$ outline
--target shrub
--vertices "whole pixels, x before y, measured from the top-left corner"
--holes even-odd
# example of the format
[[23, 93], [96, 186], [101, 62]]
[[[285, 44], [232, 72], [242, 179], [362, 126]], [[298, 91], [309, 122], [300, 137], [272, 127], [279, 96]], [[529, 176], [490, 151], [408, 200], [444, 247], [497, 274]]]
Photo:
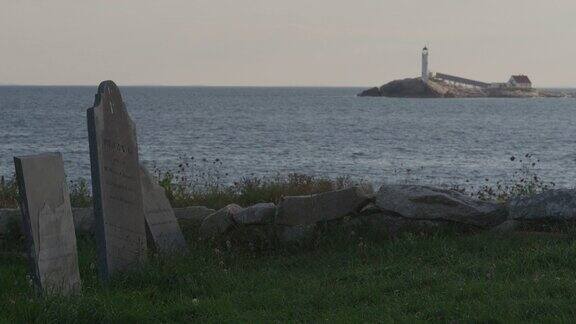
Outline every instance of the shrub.
[[244, 206], [251, 205], [262, 202], [271, 202], [278, 203], [283, 196], [306, 195], [345, 188], [356, 184], [349, 177], [340, 177], [332, 179], [293, 173], [284, 176], [278, 175], [271, 177], [244, 177], [234, 183], [226, 185], [222, 173], [214, 170], [222, 165], [219, 159], [211, 162], [204, 160], [200, 163], [192, 162], [181, 162], [176, 171], [163, 171], [155, 168], [154, 173], [158, 179], [159, 184], [165, 189], [168, 198], [174, 207], [180, 207], [194, 205], [201, 205], [217, 209], [224, 207], [228, 204], [234, 203]]
[[[521, 197], [534, 195], [555, 187], [555, 183], [544, 181], [537, 173], [537, 166], [540, 161], [532, 154], [525, 154], [522, 158], [510, 157], [510, 161], [519, 163], [519, 167], [513, 172], [511, 179], [506, 182], [501, 180], [497, 181], [494, 185], [487, 184], [482, 186], [476, 191], [471, 192], [471, 195], [482, 200], [492, 200], [504, 202], [513, 197]], [[486, 179], [487, 183], [490, 180]]]

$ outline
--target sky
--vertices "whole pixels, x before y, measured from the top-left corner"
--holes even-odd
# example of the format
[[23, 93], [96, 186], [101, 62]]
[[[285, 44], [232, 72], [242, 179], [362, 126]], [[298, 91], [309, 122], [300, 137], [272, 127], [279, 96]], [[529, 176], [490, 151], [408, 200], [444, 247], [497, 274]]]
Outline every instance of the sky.
[[576, 87], [576, 1], [572, 0], [245, 0], [0, 0], [0, 84], [61, 85], [96, 85], [102, 80], [111, 79], [121, 85], [283, 86], [377, 86], [394, 79], [419, 76], [421, 48], [426, 44], [430, 49], [430, 70], [490, 82], [504, 82], [513, 74], [528, 74], [535, 86]]

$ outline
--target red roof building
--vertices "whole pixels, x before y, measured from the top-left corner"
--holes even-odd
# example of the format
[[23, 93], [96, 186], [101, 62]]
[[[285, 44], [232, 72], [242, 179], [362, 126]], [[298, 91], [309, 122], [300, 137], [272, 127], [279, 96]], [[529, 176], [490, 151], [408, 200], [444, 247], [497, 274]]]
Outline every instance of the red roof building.
[[530, 88], [532, 87], [532, 83], [528, 77], [529, 76], [523, 75], [513, 75], [508, 82], [509, 85], [513, 87], [522, 88]]

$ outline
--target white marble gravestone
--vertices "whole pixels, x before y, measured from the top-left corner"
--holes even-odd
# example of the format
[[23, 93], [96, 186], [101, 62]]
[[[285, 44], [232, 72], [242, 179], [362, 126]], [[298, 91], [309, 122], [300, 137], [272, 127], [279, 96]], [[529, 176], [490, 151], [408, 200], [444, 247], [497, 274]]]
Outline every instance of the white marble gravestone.
[[102, 279], [106, 280], [115, 272], [135, 269], [146, 260], [147, 252], [145, 223], [139, 169], [138, 147], [135, 126], [127, 112], [118, 87], [111, 81], [104, 81], [99, 85], [93, 108], [88, 109], [88, 125], [93, 193], [95, 222], [100, 274]]
[[27, 240], [28, 252], [35, 285], [43, 292], [49, 294], [61, 294], [66, 295], [80, 291], [81, 284], [77, 259], [76, 240], [72, 213], [61, 153], [46, 153], [32, 156], [15, 157], [14, 160], [21, 199], [21, 211], [23, 219], [23, 227]]
[[148, 233], [157, 251], [162, 254], [183, 254], [188, 252], [188, 247], [172, 208], [163, 188], [153, 180], [154, 179], [142, 164], [140, 171], [144, 206], [144, 210], [147, 228]]

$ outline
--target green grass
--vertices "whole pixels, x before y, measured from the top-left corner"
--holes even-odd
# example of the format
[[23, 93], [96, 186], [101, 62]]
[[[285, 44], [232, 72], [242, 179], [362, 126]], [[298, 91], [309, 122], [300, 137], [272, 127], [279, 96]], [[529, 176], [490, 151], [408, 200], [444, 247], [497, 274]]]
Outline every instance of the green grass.
[[[215, 209], [219, 209], [233, 203], [246, 207], [257, 203], [268, 202], [278, 203], [283, 196], [307, 195], [346, 188], [355, 185], [363, 184], [359, 181], [353, 181], [347, 177], [329, 178], [293, 173], [284, 176], [262, 177], [244, 177], [231, 184], [225, 184], [218, 178], [203, 179], [195, 178], [191, 180], [169, 171], [165, 172], [155, 171], [158, 183], [165, 189], [166, 195], [173, 207], [202, 206]], [[69, 182], [70, 199], [72, 207], [92, 207], [92, 199], [88, 181], [84, 179]], [[19, 195], [15, 179], [0, 177], [0, 208], [17, 208]]]
[[[465, 236], [449, 233], [426, 235], [404, 234], [393, 240], [365, 233], [365, 239], [329, 229], [316, 240], [301, 246], [278, 246], [263, 244], [261, 251], [251, 252], [244, 246], [216, 247], [196, 242], [194, 227], [184, 226], [191, 249], [190, 256], [170, 259], [152, 256], [147, 265], [137, 271], [117, 276], [105, 287], [97, 280], [95, 246], [92, 238], [83, 236], [78, 241], [80, 268], [83, 285], [83, 295], [68, 298], [56, 297], [42, 298], [35, 295], [29, 279], [26, 259], [21, 255], [23, 241], [16, 228], [0, 242], [0, 322], [111, 322], [130, 323], [153, 322], [428, 322], [572, 322], [576, 320], [576, 244], [572, 234], [565, 236], [557, 234], [539, 235], [523, 233], [500, 235], [487, 233]], [[231, 184], [223, 184], [217, 161], [213, 161], [214, 168], [199, 168], [195, 163], [183, 162], [176, 171], [154, 171], [174, 207], [200, 205], [217, 209], [231, 203], [247, 206], [260, 202], [278, 202], [282, 196], [310, 194], [348, 187], [356, 184], [348, 178], [329, 179], [296, 174], [268, 178], [248, 177]], [[513, 195], [530, 195], [550, 188], [529, 168], [535, 165], [526, 154], [529, 164], [520, 160], [522, 167], [509, 186], [499, 182], [494, 186], [486, 185], [467, 192], [476, 198], [502, 201]], [[92, 205], [87, 182], [81, 180], [70, 184], [72, 206], [85, 207]], [[1, 178], [0, 183], [0, 208], [17, 206], [18, 193], [14, 181]], [[546, 225], [545, 230], [557, 230]]]
[[195, 206], [199, 205], [215, 209], [219, 209], [233, 203], [246, 207], [257, 203], [268, 202], [278, 203], [283, 196], [310, 195], [349, 187], [360, 184], [362, 182], [353, 181], [347, 177], [340, 177], [333, 179], [294, 173], [283, 176], [278, 175], [273, 177], [244, 177], [230, 185], [224, 185], [218, 182], [204, 182], [198, 179], [190, 180], [176, 177], [170, 172], [157, 174], [158, 182], [165, 190], [166, 195], [173, 207]]
[[552, 234], [541, 235], [520, 233], [502, 236], [486, 233], [467, 237], [447, 233], [424, 236], [405, 234], [395, 240], [380, 238], [361, 239], [357, 236], [327, 235], [313, 244], [297, 248], [287, 247], [254, 253], [240, 247], [216, 248], [197, 243], [193, 238], [193, 229], [187, 229], [186, 234], [192, 250], [190, 256], [171, 259], [152, 257], [144, 269], [116, 277], [106, 288], [97, 282], [94, 245], [91, 238], [79, 238], [80, 268], [83, 281], [83, 295], [69, 298], [36, 298], [27, 279], [27, 264], [23, 257], [4, 253], [0, 258], [0, 322], [120, 322], [125, 323], [190, 321], [207, 322], [429, 322], [547, 322], [551, 321], [572, 322], [576, 317], [576, 241], [569, 237]]

